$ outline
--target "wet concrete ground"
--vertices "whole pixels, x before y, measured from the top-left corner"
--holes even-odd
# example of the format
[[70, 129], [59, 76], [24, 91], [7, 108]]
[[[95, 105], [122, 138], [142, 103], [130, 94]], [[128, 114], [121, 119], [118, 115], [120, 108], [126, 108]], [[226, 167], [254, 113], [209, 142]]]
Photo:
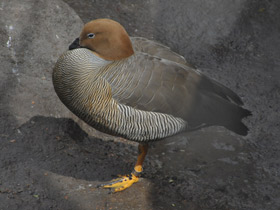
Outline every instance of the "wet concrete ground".
[[[220, 209], [243, 209], [276, 210], [280, 209], [280, 150], [279, 140], [280, 130], [279, 122], [280, 114], [280, 38], [280, 5], [279, 1], [241, 0], [228, 2], [222, 1], [161, 1], [157, 0], [149, 1], [96, 1], [50, 0], [46, 1], [24, 0], [13, 0], [0, 2], [0, 54], [1, 58], [0, 103], [0, 209], [146, 209]], [[213, 127], [194, 132], [186, 133], [152, 144], [145, 165], [145, 172], [140, 182], [124, 192], [109, 195], [107, 190], [95, 188], [97, 184], [111, 179], [119, 174], [130, 172], [136, 159], [137, 145], [133, 143], [106, 135], [91, 129], [70, 113], [61, 103], [55, 94], [51, 82], [51, 74], [52, 68], [58, 57], [79, 34], [82, 24], [92, 19], [108, 17], [116, 20], [123, 24], [131, 36], [143, 36], [161, 42], [182, 55], [191, 63], [207, 75], [219, 81], [239, 94], [244, 101], [245, 107], [251, 110], [254, 115], [244, 121], [251, 130], [247, 137], [238, 136], [220, 127]]]

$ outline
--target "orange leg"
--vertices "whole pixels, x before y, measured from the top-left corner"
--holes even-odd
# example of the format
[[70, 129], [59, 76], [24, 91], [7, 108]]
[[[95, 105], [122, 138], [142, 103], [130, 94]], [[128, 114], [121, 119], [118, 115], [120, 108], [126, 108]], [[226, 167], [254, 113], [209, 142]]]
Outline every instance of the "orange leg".
[[146, 156], [148, 149], [148, 144], [139, 144], [138, 147], [138, 156], [137, 161], [135, 165], [134, 170], [132, 173], [133, 174], [136, 176], [139, 176], [142, 171], [143, 171], [143, 167], [142, 166]]
[[114, 179], [107, 184], [101, 186], [104, 188], [110, 188], [115, 192], [123, 191], [124, 190], [131, 186], [133, 183], [138, 182], [140, 175], [143, 170], [142, 163], [143, 165], [144, 160], [148, 150], [148, 144], [139, 144], [138, 148], [139, 152], [136, 164], [132, 173], [128, 175], [122, 176], [120, 178]]

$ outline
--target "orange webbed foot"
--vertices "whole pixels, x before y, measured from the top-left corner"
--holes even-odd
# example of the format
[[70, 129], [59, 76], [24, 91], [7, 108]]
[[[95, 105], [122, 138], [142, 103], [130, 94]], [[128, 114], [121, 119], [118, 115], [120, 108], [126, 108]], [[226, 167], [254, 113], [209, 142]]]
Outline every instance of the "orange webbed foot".
[[111, 189], [113, 193], [117, 192], [122, 191], [128, 188], [134, 183], [138, 182], [139, 181], [139, 177], [134, 175], [132, 172], [131, 174], [123, 176], [120, 177], [112, 180], [108, 183], [100, 185], [99, 187], [106, 188], [107, 188]]
[[148, 146], [147, 144], [139, 144], [138, 149], [139, 149], [139, 153], [136, 164], [132, 173], [128, 175], [122, 176], [119, 177], [121, 178], [114, 179], [108, 183], [106, 184], [99, 185], [98, 187], [107, 188], [111, 189], [113, 193], [117, 192], [122, 191], [128, 188], [134, 183], [138, 182], [139, 180], [140, 174], [141, 174], [143, 170], [142, 165], [146, 155], [147, 154]]

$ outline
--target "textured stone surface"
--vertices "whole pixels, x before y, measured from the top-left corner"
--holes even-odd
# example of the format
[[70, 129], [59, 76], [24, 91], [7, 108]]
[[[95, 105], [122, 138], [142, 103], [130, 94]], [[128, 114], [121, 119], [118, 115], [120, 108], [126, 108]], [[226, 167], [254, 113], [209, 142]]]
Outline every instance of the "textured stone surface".
[[59, 102], [54, 93], [51, 81], [51, 75], [53, 66], [59, 55], [67, 49], [68, 44], [77, 33], [79, 33], [82, 23], [80, 19], [67, 4], [60, 1], [34, 1], [30, 0], [18, 1], [13, 0], [1, 2], [1, 58], [5, 63], [1, 67], [1, 79], [2, 91], [1, 95], [5, 98], [1, 103], [3, 112], [14, 118], [11, 123], [17, 126], [28, 120], [33, 116], [37, 115], [54, 116], [69, 116], [68, 112]]
[[[276, 210], [280, 208], [279, 196], [280, 192], [279, 168], [280, 150], [279, 140], [280, 132], [280, 78], [279, 41], [280, 3], [276, 0], [268, 1], [254, 0], [222, 1], [190, 0], [162, 1], [158, 0], [142, 1], [115, 1], [87, 0], [81, 1], [67, 0], [63, 2], [59, 0], [12, 0], [0, 2], [0, 118], [0, 209], [129, 209], [217, 209]], [[58, 57], [79, 34], [83, 23], [94, 18], [110, 17], [122, 23], [131, 35], [147, 37], [165, 44], [181, 54], [192, 64], [209, 76], [218, 80], [238, 93], [243, 99], [247, 108], [253, 112], [253, 116], [244, 121], [250, 128], [250, 133], [245, 139], [222, 128], [214, 127], [195, 132], [181, 134], [167, 140], [158, 142], [152, 145], [145, 163], [145, 173], [141, 181], [126, 191], [108, 195], [108, 191], [96, 188], [96, 185], [119, 174], [125, 174], [131, 170], [137, 155], [135, 144], [98, 133], [85, 125], [71, 114], [61, 103], [55, 94], [51, 82], [51, 70]]]

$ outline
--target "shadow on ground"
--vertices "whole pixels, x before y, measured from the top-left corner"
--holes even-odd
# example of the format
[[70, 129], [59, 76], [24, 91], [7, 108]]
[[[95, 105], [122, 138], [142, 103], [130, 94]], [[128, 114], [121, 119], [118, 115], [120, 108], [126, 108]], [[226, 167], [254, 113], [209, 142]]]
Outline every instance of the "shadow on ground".
[[[63, 209], [83, 209], [82, 202], [79, 201], [77, 193], [82, 191], [89, 190], [95, 191], [95, 185], [101, 181], [110, 180], [112, 175], [122, 174], [130, 171], [133, 160], [130, 160], [131, 152], [127, 151], [136, 149], [122, 143], [106, 142], [99, 139], [90, 138], [72, 119], [58, 119], [51, 117], [42, 117], [38, 116], [32, 118], [26, 123], [19, 127], [7, 140], [1, 147], [1, 170], [5, 172], [1, 174], [1, 192], [0, 196], [5, 199], [13, 198], [12, 210], [21, 205], [35, 206], [40, 206], [40, 209], [58, 208]], [[55, 207], [52, 200], [57, 202]], [[98, 209], [96, 203], [92, 205]], [[99, 201], [95, 197], [94, 202]], [[72, 200], [71, 196], [77, 197]], [[74, 203], [75, 199], [77, 199], [77, 204]], [[33, 197], [33, 204], [30, 198]]]
[[[145, 172], [140, 182], [123, 192], [115, 194], [108, 194], [108, 190], [96, 188], [98, 184], [110, 180], [120, 174], [125, 174], [131, 171], [137, 155], [136, 147], [125, 142], [105, 141], [88, 136], [72, 119], [36, 116], [18, 128], [2, 142], [0, 151], [1, 165], [1, 189], [0, 198], [4, 203], [8, 203], [7, 207], [14, 209], [35, 206], [41, 209], [123, 209], [124, 202], [127, 209], [201, 209], [201, 205], [206, 207], [204, 209], [214, 206], [221, 209], [226, 209], [228, 202], [233, 202], [235, 206], [241, 196], [247, 196], [248, 189], [242, 187], [243, 183], [253, 182], [251, 161], [247, 159], [248, 155], [244, 149], [244, 142], [232, 135], [225, 136], [224, 131], [208, 129], [189, 134], [188, 138], [183, 134], [165, 141], [161, 141], [151, 145], [150, 153], [145, 163]], [[202, 200], [199, 206], [192, 201]], [[208, 138], [208, 142], [203, 141], [205, 134]]]

